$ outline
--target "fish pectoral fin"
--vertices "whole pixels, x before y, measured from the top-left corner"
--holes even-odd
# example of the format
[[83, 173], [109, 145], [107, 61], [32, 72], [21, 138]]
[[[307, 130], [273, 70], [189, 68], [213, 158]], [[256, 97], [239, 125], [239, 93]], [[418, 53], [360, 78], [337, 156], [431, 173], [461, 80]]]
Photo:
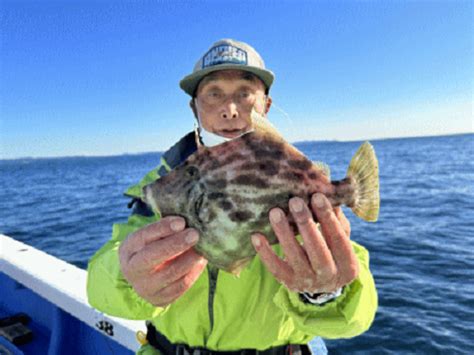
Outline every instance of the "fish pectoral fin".
[[373, 222], [377, 221], [380, 207], [379, 180], [379, 174], [378, 161], [373, 146], [368, 142], [366, 142], [361, 145], [351, 161], [346, 175], [355, 182], [355, 204], [351, 207], [353, 212], [359, 217], [367, 221]]

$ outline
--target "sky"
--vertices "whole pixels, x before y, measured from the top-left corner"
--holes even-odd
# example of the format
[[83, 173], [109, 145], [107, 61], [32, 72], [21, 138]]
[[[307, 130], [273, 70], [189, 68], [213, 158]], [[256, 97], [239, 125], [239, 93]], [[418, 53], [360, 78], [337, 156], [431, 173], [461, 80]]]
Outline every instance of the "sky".
[[474, 72], [474, 1], [468, 1], [115, 1], [0, 1], [0, 158], [115, 155], [166, 150], [194, 127], [194, 119], [189, 106], [189, 98], [179, 87], [178, 82], [191, 72], [198, 59], [219, 39], [231, 38], [249, 43], [262, 55], [267, 68], [275, 72], [276, 78], [270, 93], [274, 101], [269, 116], [288, 141], [317, 140], [355, 140], [450, 134], [473, 132]]

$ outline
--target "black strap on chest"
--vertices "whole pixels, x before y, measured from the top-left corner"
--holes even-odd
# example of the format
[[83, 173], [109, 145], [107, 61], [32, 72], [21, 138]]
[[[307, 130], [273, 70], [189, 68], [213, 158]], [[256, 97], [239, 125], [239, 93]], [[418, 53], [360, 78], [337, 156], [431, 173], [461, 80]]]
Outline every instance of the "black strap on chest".
[[204, 348], [190, 347], [185, 344], [173, 344], [162, 334], [158, 332], [151, 322], [147, 322], [147, 339], [150, 345], [151, 345], [157, 349], [164, 355], [311, 355], [311, 351], [307, 345], [286, 345], [275, 347], [261, 351], [254, 349], [244, 349], [236, 351], [215, 351]]

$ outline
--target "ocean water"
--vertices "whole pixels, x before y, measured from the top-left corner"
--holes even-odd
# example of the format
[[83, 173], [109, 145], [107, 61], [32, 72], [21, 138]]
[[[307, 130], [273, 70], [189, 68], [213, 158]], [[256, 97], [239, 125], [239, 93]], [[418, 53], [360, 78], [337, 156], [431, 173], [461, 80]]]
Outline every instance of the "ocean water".
[[[379, 309], [371, 329], [361, 336], [351, 339], [327, 341], [330, 354], [403, 354], [407, 353], [434, 354], [474, 354], [474, 134], [449, 136], [382, 140], [372, 141], [379, 159], [381, 192], [381, 210], [379, 222], [372, 224], [359, 220], [348, 209], [344, 210], [352, 225], [352, 238], [368, 248], [371, 258], [371, 268], [376, 281], [379, 297]], [[112, 223], [125, 221], [130, 212], [127, 207], [128, 199], [121, 194], [127, 187], [135, 183], [147, 172], [159, 164], [160, 153], [109, 157], [86, 157], [6, 160], [0, 161], [0, 232], [47, 252], [83, 268], [96, 250], [110, 238]], [[361, 142], [304, 142], [296, 145], [310, 158], [328, 163], [334, 180], [343, 178], [349, 162]]]

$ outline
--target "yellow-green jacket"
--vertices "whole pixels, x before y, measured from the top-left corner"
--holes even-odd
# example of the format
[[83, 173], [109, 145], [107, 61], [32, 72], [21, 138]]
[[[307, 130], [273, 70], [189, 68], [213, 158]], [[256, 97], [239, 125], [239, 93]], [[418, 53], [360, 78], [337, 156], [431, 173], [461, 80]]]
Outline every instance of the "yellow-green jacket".
[[[151, 222], [157, 221], [159, 217], [144, 213], [131, 215], [127, 223], [113, 224], [112, 239], [98, 251], [89, 262], [87, 291], [90, 305], [109, 315], [138, 320], [149, 320], [173, 343], [184, 343], [194, 347], [205, 347], [213, 350], [262, 349], [287, 344], [305, 344], [317, 335], [326, 338], [348, 338], [361, 334], [371, 326], [377, 307], [377, 295], [373, 279], [369, 269], [369, 256], [366, 249], [354, 242], [353, 247], [359, 260], [360, 270], [358, 278], [344, 288], [342, 295], [334, 300], [320, 306], [302, 302], [298, 293], [289, 291], [270, 274], [257, 256], [238, 277], [222, 271], [214, 271], [208, 267], [190, 289], [174, 303], [164, 308], [154, 306], [140, 297], [126, 281], [120, 271], [118, 255], [119, 245], [129, 234]], [[162, 165], [145, 176], [141, 182], [127, 190], [126, 195], [139, 198], [142, 187], [176, 166], [195, 150], [193, 134], [188, 134], [162, 157]], [[275, 245], [274, 250], [282, 256], [281, 246]]]

